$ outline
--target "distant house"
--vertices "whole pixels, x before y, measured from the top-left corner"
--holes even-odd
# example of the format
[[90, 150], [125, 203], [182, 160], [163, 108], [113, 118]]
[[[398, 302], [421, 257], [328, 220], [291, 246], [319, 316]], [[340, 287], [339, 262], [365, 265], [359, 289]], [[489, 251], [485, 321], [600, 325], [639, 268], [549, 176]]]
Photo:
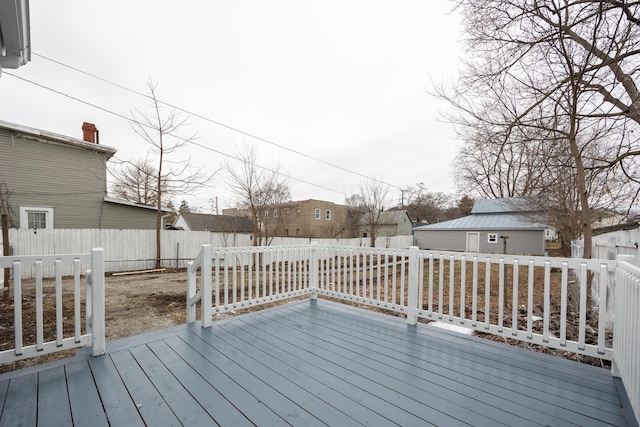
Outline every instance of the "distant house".
[[357, 237], [358, 230], [357, 222], [353, 217], [351, 210], [348, 206], [336, 204], [328, 201], [311, 199], [271, 205], [262, 209], [260, 226], [263, 235], [271, 237], [333, 238], [348, 238]]
[[171, 228], [180, 230], [201, 231], [206, 231], [224, 233], [250, 234], [253, 230], [252, 222], [249, 218], [241, 216], [225, 215], [218, 215], [194, 213], [188, 213], [179, 213]]
[[[408, 235], [412, 234], [413, 221], [410, 216], [407, 210], [390, 210], [381, 212], [377, 236], [377, 238], [391, 236]], [[361, 237], [369, 237], [370, 233], [370, 228], [367, 222], [364, 218], [361, 218], [360, 223]]]
[[471, 215], [453, 220], [418, 227], [414, 229], [414, 236], [415, 244], [421, 248], [426, 249], [495, 253], [543, 255], [545, 246], [545, 232], [549, 227], [545, 224], [534, 221], [528, 213], [524, 199], [512, 198], [505, 199], [477, 200], [474, 205]]
[[107, 196], [107, 162], [117, 151], [113, 148], [99, 144], [97, 131], [94, 125], [87, 123], [83, 125], [83, 140], [0, 121], [0, 207], [9, 217], [10, 226], [14, 228], [30, 229], [87, 228], [155, 229], [157, 214], [155, 207], [139, 205]]

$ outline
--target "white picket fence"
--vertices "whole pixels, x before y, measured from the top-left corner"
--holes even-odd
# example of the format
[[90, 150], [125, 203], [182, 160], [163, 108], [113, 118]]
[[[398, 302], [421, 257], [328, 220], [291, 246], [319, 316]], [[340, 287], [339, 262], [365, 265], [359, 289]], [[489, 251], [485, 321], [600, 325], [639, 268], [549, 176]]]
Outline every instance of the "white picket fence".
[[[93, 356], [105, 354], [105, 310], [104, 287], [104, 250], [94, 248], [90, 253], [67, 255], [0, 256], [0, 269], [11, 268], [13, 272], [13, 282], [14, 320], [13, 324], [14, 334], [13, 348], [0, 352], [0, 364], [70, 349], [91, 346]], [[53, 269], [55, 279], [55, 340], [45, 342], [44, 331], [44, 299], [52, 297], [44, 294], [43, 289], [44, 269]], [[63, 311], [64, 301], [62, 282], [63, 271], [71, 269], [74, 285], [72, 300], [72, 315]], [[23, 325], [23, 305], [26, 299], [35, 300], [35, 331]], [[27, 277], [35, 277], [35, 283], [26, 286], [22, 280]], [[84, 272], [86, 282], [83, 296], [81, 285], [81, 277]], [[25, 337], [35, 334], [35, 342], [26, 342]], [[73, 333], [64, 333], [64, 327], [68, 322]], [[82, 323], [83, 313], [85, 320], [84, 331]], [[84, 300], [84, 313], [81, 307]]]
[[[187, 322], [196, 321], [196, 305], [200, 305], [203, 327], [210, 326], [214, 315], [221, 313], [298, 297], [316, 298], [321, 295], [380, 308], [405, 315], [409, 324], [415, 324], [418, 318], [438, 321], [512, 339], [612, 361], [614, 374], [622, 379], [636, 414], [640, 414], [640, 321], [640, 269], [624, 261], [427, 251], [414, 247], [407, 249], [336, 247], [316, 245], [277, 247], [217, 248], [204, 245], [199, 255], [188, 267]], [[588, 289], [587, 278], [591, 273], [597, 277], [603, 299], [595, 329], [587, 322], [592, 313], [587, 305]], [[615, 282], [617, 300], [615, 304], [607, 304], [607, 289], [611, 277]], [[570, 290], [569, 270], [575, 270], [580, 278], [578, 294]], [[608, 310], [614, 310], [615, 324], [612, 343], [607, 326]], [[577, 300], [577, 327], [570, 311], [570, 294]], [[577, 338], [571, 339], [568, 335], [569, 327], [577, 331]], [[597, 337], [592, 341], [587, 329]]]
[[[75, 253], [86, 253], [95, 247], [103, 247], [105, 252], [105, 272], [118, 272], [151, 269], [155, 267], [156, 247], [155, 230], [84, 229], [23, 230], [19, 229], [9, 229], [9, 238], [14, 256], [57, 255]], [[204, 231], [192, 231], [162, 230], [161, 235], [161, 250], [162, 268], [186, 268], [189, 261], [197, 256], [203, 243], [215, 247], [243, 247], [252, 245], [251, 236], [247, 234], [215, 233]], [[408, 247], [413, 244], [413, 236], [394, 236], [388, 238], [380, 237], [375, 246]], [[329, 245], [354, 246], [369, 246], [369, 239], [313, 239], [320, 244]], [[294, 238], [274, 238], [269, 245], [273, 246], [310, 244], [310, 239]], [[53, 277], [55, 271], [49, 267], [43, 269], [43, 277]], [[73, 274], [70, 266], [64, 266], [62, 272], [64, 276]], [[0, 273], [0, 286], [3, 279]], [[0, 256], [2, 247], [0, 243]]]

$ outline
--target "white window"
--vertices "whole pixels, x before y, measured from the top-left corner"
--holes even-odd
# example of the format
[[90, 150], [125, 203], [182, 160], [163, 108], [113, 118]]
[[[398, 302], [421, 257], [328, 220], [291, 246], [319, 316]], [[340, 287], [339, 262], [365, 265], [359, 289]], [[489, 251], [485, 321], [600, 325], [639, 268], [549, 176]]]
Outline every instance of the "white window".
[[315, 208], [315, 219], [318, 220], [321, 218], [321, 210], [319, 208]]
[[489, 233], [488, 236], [488, 243], [497, 243], [498, 241], [498, 235], [495, 233]]
[[20, 207], [20, 229], [47, 229], [53, 229], [54, 216], [53, 208], [29, 207]]
[[331, 218], [331, 210], [326, 210], [326, 220], [330, 220]]
[[278, 210], [274, 210], [273, 212], [273, 216], [274, 218], [278, 218]]

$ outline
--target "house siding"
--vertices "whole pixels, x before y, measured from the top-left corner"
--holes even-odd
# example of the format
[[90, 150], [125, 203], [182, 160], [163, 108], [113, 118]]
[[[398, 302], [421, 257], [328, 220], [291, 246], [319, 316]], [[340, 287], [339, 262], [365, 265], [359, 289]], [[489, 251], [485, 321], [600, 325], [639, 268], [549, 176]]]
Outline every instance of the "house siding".
[[106, 178], [106, 162], [113, 152], [102, 148], [93, 149], [80, 144], [73, 146], [55, 141], [46, 137], [25, 134], [0, 127], [0, 183], [4, 183], [10, 193], [9, 203], [13, 211], [11, 221], [14, 227], [20, 227], [20, 206], [54, 208], [54, 228], [100, 228], [101, 209], [107, 189]]
[[107, 202], [103, 202], [102, 215], [100, 228], [113, 229], [155, 229], [156, 225], [157, 211], [153, 209], [145, 209], [133, 206], [123, 205]]
[[[288, 203], [269, 207], [269, 215], [266, 222], [268, 236], [315, 238], [351, 238], [357, 236], [357, 229], [350, 225], [349, 216], [349, 207], [330, 202], [310, 199], [303, 201]], [[315, 218], [315, 209], [320, 209], [320, 219]], [[330, 219], [326, 219], [326, 210], [331, 210]], [[278, 210], [278, 218], [274, 218], [273, 213]]]
[[[471, 232], [475, 232], [479, 233], [479, 252], [484, 253], [503, 253], [503, 241], [499, 236], [510, 236], [507, 240], [507, 254], [516, 254], [541, 255], [544, 253], [544, 238], [545, 234], [544, 230], [470, 230], [415, 230], [414, 234], [415, 244], [422, 249], [434, 249], [441, 250], [462, 251], [466, 251], [467, 233]], [[498, 241], [495, 243], [488, 243], [488, 235], [492, 233], [498, 234]]]

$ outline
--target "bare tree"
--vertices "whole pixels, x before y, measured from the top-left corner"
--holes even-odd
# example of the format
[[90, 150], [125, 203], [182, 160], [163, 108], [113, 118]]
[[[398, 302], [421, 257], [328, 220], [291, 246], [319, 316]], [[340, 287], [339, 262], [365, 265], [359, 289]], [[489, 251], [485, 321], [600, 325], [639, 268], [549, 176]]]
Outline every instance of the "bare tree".
[[204, 173], [204, 167], [197, 168], [193, 167], [190, 158], [177, 160], [170, 159], [177, 151], [196, 139], [196, 133], [186, 138], [178, 136], [178, 132], [187, 125], [187, 118], [181, 118], [178, 112], [174, 109], [164, 112], [162, 103], [158, 98], [156, 92], [157, 84], [150, 80], [147, 85], [151, 102], [151, 114], [146, 114], [138, 110], [132, 114], [131, 126], [136, 133], [151, 146], [150, 152], [156, 157], [155, 176], [152, 181], [156, 186], [154, 194], [157, 213], [156, 224], [156, 269], [161, 267], [161, 233], [163, 210], [164, 190], [170, 187], [172, 194], [188, 194], [197, 188], [208, 183], [217, 171]]
[[432, 192], [428, 191], [424, 183], [420, 182], [413, 187], [409, 187], [402, 191], [405, 199], [405, 205], [404, 207], [412, 218], [419, 222], [435, 223], [445, 220], [446, 211], [450, 204], [450, 196], [441, 192]]
[[9, 228], [15, 228], [14, 219], [16, 214], [10, 202], [11, 193], [4, 182], [0, 182], [0, 215], [6, 215]]
[[361, 220], [369, 234], [371, 247], [375, 247], [376, 242], [382, 222], [382, 214], [387, 206], [388, 208], [391, 202], [388, 197], [389, 187], [380, 179], [373, 178], [366, 181], [359, 186], [358, 192], [352, 194], [346, 198], [345, 204], [355, 211], [360, 212]]
[[[151, 206], [156, 206], [158, 199], [158, 172], [149, 159], [137, 159], [130, 162], [125, 162], [123, 167], [119, 170], [114, 172], [115, 181], [112, 185], [111, 190], [116, 197], [136, 203]], [[167, 181], [160, 182], [161, 194], [165, 196], [174, 195], [174, 192], [167, 185]]]
[[589, 171], [602, 171], [606, 175], [624, 175], [628, 183], [638, 186], [637, 148], [639, 139], [634, 133], [640, 123], [640, 94], [633, 78], [640, 53], [640, 27], [637, 20], [640, 4], [615, 1], [558, 0], [552, 1], [517, 0], [462, 0], [457, 6], [464, 18], [468, 41], [469, 59], [454, 92], [439, 89], [439, 94], [450, 101], [457, 112], [454, 121], [460, 125], [468, 148], [458, 165], [471, 164], [475, 169], [461, 169], [463, 182], [476, 184], [473, 190], [496, 196], [551, 194], [566, 182], [555, 179], [570, 170], [577, 195], [581, 231], [585, 239], [585, 256], [590, 257], [591, 211], [598, 175]]
[[257, 153], [254, 147], [245, 146], [243, 150], [236, 153], [235, 157], [241, 164], [240, 168], [235, 167], [228, 161], [226, 169], [230, 177], [229, 186], [238, 199], [238, 208], [249, 211], [253, 225], [253, 244], [257, 246], [270, 243], [269, 237], [273, 238], [276, 230], [269, 230], [269, 225], [273, 226], [278, 223], [276, 214], [276, 221], [269, 220], [269, 216], [275, 215], [269, 207], [289, 201], [290, 197], [290, 192], [287, 180], [282, 177], [279, 164], [270, 168], [257, 165]]

